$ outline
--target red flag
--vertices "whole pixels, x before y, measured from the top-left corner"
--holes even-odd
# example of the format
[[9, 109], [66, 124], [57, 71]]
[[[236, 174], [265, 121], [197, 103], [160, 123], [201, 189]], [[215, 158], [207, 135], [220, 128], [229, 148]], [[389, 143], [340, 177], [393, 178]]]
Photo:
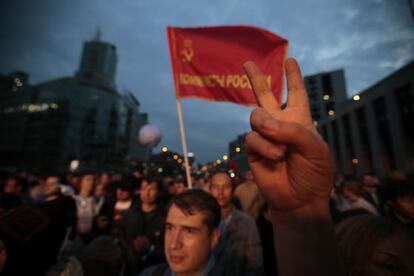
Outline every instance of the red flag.
[[243, 70], [243, 65], [247, 60], [252, 60], [261, 68], [277, 99], [281, 102], [283, 87], [283, 63], [287, 54], [288, 44], [287, 40], [263, 29], [247, 26], [218, 26], [218, 27], [184, 28], [167, 27], [169, 45], [177, 98], [199, 98], [212, 101], [226, 101], [246, 105], [257, 105], [254, 95], [247, 77]]

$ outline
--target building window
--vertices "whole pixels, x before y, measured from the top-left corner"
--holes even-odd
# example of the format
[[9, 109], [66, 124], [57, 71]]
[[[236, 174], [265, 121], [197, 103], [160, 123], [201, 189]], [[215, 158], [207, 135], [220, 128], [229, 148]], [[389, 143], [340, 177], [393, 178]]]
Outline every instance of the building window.
[[333, 95], [333, 88], [331, 80], [331, 76], [328, 74], [326, 74], [322, 76], [323, 94], [326, 95], [328, 95], [331, 99]]
[[325, 125], [323, 126], [322, 126], [321, 130], [321, 134], [324, 140], [328, 143], [328, 137], [327, 126]]
[[406, 85], [395, 90], [395, 93], [399, 108], [400, 116], [405, 133], [408, 137], [411, 144], [414, 140], [414, 125], [412, 122], [414, 115], [414, 93], [410, 90], [410, 85]]
[[372, 164], [372, 151], [371, 146], [369, 141], [368, 128], [365, 115], [365, 107], [361, 107], [356, 110], [356, 112], [357, 122], [359, 135], [360, 137], [363, 155], [364, 165], [364, 172], [369, 172], [373, 171]]
[[398, 109], [405, 140], [407, 145], [408, 155], [411, 160], [410, 161], [411, 169], [414, 169], [414, 125], [412, 121], [414, 117], [414, 92], [409, 84], [408, 84], [399, 88], [394, 91], [398, 105]]
[[387, 116], [387, 110], [384, 96], [377, 99], [373, 103], [374, 111], [376, 119], [377, 126], [381, 147], [381, 161], [382, 167], [386, 172], [395, 168], [394, 158], [392, 150], [390, 130], [388, 121]]

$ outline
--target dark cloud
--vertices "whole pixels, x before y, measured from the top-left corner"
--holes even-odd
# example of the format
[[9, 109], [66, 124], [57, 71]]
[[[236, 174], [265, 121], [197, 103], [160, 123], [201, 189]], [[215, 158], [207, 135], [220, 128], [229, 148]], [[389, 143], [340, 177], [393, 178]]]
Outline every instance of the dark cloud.
[[[288, 39], [290, 44], [290, 55], [298, 57], [305, 75], [345, 67], [349, 94], [357, 93], [400, 67], [414, 58], [414, 23], [409, 12], [408, 3], [401, 1], [369, 0], [364, 1], [314, 0], [265, 1], [219, 0], [204, 1], [176, 0], [145, 1], [107, 0], [93, 1], [16, 0], [0, 2], [0, 74], [17, 69], [27, 71], [34, 83], [73, 74], [78, 66], [83, 41], [92, 39], [98, 27], [102, 32], [102, 39], [116, 45], [119, 58], [117, 76], [118, 89], [131, 91], [140, 99], [142, 111], [147, 112], [151, 121], [163, 130], [164, 139], [162, 143], [177, 151], [181, 149], [174, 94], [165, 29], [166, 25], [181, 26], [193, 26], [234, 24], [254, 25], [266, 28]], [[249, 130], [248, 120], [251, 109], [230, 104], [218, 104], [193, 100], [183, 100], [183, 109], [189, 150], [194, 152], [200, 161], [214, 160], [227, 151], [227, 143], [238, 135]]]

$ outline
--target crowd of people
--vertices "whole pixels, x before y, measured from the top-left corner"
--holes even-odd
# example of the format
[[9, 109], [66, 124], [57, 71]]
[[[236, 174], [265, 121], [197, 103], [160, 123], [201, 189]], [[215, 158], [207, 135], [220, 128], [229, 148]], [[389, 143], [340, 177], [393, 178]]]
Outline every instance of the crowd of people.
[[286, 67], [289, 96], [286, 108], [281, 110], [267, 98], [265, 82], [254, 64], [246, 64], [245, 68], [262, 108], [255, 109], [251, 117], [252, 132], [246, 136], [246, 147], [250, 169], [233, 178], [223, 167], [192, 178], [193, 186], [190, 190], [184, 174], [164, 175], [153, 173], [151, 167], [143, 163], [127, 174], [84, 172], [80, 174], [61, 175], [54, 173], [36, 174], [26, 171], [4, 176], [0, 180], [0, 275], [267, 275], [414, 275], [414, 179], [400, 171], [393, 171], [387, 178], [381, 179], [369, 172], [360, 177], [337, 174], [333, 177], [333, 163], [327, 146], [319, 136], [311, 121], [299, 68], [294, 60], [287, 60]]
[[[5, 275], [23, 275], [27, 273], [33, 275], [137, 275], [146, 268], [166, 262], [165, 233], [172, 226], [165, 219], [174, 197], [181, 194], [190, 195], [184, 175], [170, 176], [148, 175], [144, 166], [139, 166], [129, 175], [110, 174], [106, 172], [61, 175], [51, 174], [40, 176], [23, 171], [15, 175], [9, 175], [1, 180], [0, 209], [0, 232], [2, 253], [7, 255], [0, 267]], [[211, 252], [221, 275], [277, 275], [277, 261], [274, 245], [274, 235], [270, 217], [270, 210], [256, 183], [252, 171], [246, 171], [242, 177], [231, 178], [227, 171], [211, 171], [209, 176], [202, 175], [194, 179], [193, 190], [211, 194], [218, 204], [219, 214], [216, 227], [220, 233]], [[374, 174], [366, 173], [359, 179], [338, 174], [330, 198], [330, 212], [335, 225], [341, 253], [345, 254], [344, 258], [368, 258], [357, 254], [363, 242], [375, 242], [386, 239], [399, 229], [404, 229], [414, 240], [414, 186], [411, 178], [400, 172], [393, 172], [390, 177], [381, 181]], [[399, 263], [385, 259], [383, 265], [393, 270], [398, 270]], [[189, 251], [196, 259], [199, 248], [195, 247]], [[374, 241], [366, 238], [377, 233]], [[80, 271], [85, 274], [62, 274]]]

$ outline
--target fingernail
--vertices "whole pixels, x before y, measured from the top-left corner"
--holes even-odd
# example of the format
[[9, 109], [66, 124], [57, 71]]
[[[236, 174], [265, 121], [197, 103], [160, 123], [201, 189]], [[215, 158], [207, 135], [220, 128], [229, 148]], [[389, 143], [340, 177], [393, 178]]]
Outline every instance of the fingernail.
[[245, 68], [252, 66], [252, 64], [255, 64], [253, 62], [249, 60], [250, 61], [245, 62], [243, 65], [244, 69]]
[[281, 152], [276, 148], [272, 148], [270, 151], [270, 153], [274, 160], [278, 159], [281, 155]]

